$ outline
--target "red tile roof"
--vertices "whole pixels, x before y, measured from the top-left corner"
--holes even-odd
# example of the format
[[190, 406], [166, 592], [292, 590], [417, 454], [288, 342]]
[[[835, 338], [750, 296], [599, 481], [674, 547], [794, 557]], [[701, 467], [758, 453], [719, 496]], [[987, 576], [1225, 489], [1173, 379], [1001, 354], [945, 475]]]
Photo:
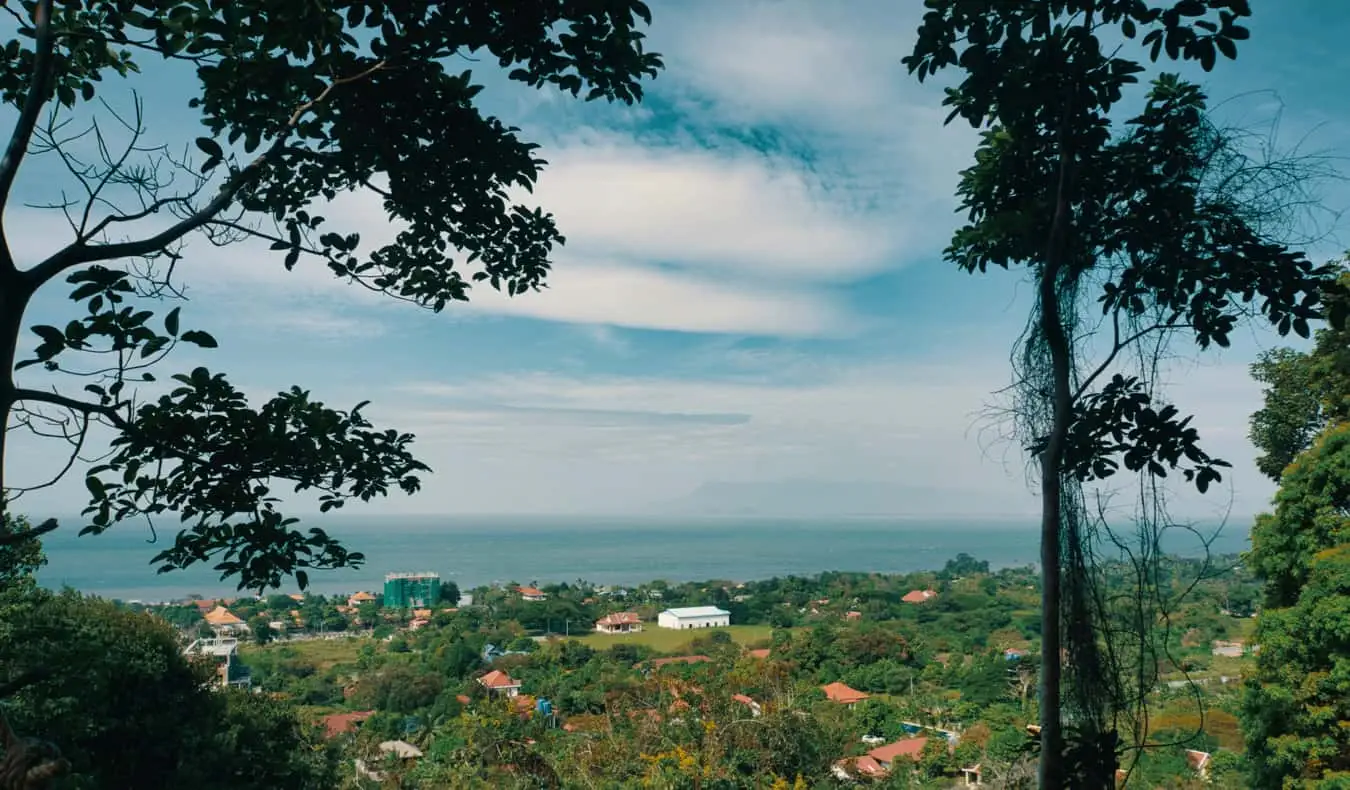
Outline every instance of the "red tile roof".
[[533, 587], [523, 586], [516, 588], [516, 591], [522, 595], [535, 596], [540, 596], [544, 595], [543, 591]]
[[843, 704], [852, 704], [869, 698], [869, 695], [854, 689], [841, 682], [834, 682], [821, 687], [829, 700]]
[[323, 722], [325, 729], [326, 736], [330, 738], [346, 733], [355, 731], [358, 724], [373, 715], [374, 711], [360, 711], [347, 713], [335, 714], [324, 717]]
[[754, 658], [761, 659], [767, 659], [770, 655], [770, 648], [763, 648], [761, 649], [754, 649], [749, 651], [749, 655]]
[[505, 673], [499, 670], [493, 670], [478, 678], [478, 682], [482, 685], [490, 689], [502, 689], [515, 687], [519, 687], [520, 683]]
[[892, 763], [899, 757], [903, 756], [917, 761], [921, 756], [924, 748], [929, 739], [925, 737], [903, 739], [871, 750], [868, 754], [880, 763]]
[[902, 600], [907, 603], [923, 603], [938, 595], [934, 590], [912, 590], [904, 596]]
[[628, 624], [641, 624], [641, 617], [636, 612], [620, 612], [607, 615], [596, 621], [596, 624], [600, 626], [614, 626]]
[[835, 765], [843, 768], [848, 772], [866, 776], [878, 777], [883, 776], [888, 772], [875, 759], [868, 755], [864, 755], [854, 758], [849, 758], [837, 761]]

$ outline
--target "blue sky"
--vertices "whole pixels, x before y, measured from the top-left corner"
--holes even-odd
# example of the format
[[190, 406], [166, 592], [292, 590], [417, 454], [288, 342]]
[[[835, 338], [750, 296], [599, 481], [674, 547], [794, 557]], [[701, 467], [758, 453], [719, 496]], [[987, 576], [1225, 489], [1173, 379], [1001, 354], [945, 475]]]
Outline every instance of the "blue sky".
[[[438, 316], [340, 285], [315, 265], [288, 273], [265, 247], [189, 245], [182, 271], [191, 296], [183, 318], [222, 339], [219, 351], [179, 354], [169, 365], [221, 369], [257, 398], [298, 382], [334, 406], [370, 399], [379, 422], [418, 434], [419, 455], [435, 469], [420, 495], [376, 501], [358, 513], [654, 513], [699, 501], [701, 486], [727, 487], [743, 506], [771, 512], [778, 498], [834, 510], [843, 484], [870, 509], [920, 516], [1015, 516], [1036, 510], [1017, 448], [1002, 441], [984, 407], [1008, 380], [1007, 352], [1027, 309], [1016, 275], [964, 276], [939, 259], [956, 221], [952, 190], [975, 139], [965, 127], [942, 127], [941, 88], [912, 82], [898, 62], [911, 45], [919, 3], [723, 0], [719, 2], [655, 2], [650, 44], [668, 63], [639, 108], [590, 104], [508, 83], [489, 65], [465, 63], [486, 86], [481, 105], [538, 141], [549, 163], [531, 201], [554, 212], [569, 244], [558, 252], [550, 290], [510, 300], [486, 291]], [[1278, 17], [1258, 18], [1240, 59], [1201, 79], [1228, 117], [1249, 126], [1269, 123], [1282, 105], [1280, 141], [1339, 153], [1350, 150], [1350, 105], [1341, 85], [1350, 65], [1339, 35], [1350, 22], [1350, 10], [1310, 0], [1287, 0]], [[1245, 419], [1260, 401], [1245, 367], [1272, 337], [1255, 331], [1228, 352], [1180, 362], [1170, 371], [1175, 401], [1192, 411], [1211, 451], [1234, 462], [1230, 487], [1206, 498], [1181, 497], [1177, 508], [1191, 515], [1261, 509], [1272, 489], [1253, 469]], [[150, 139], [182, 146], [198, 133], [186, 103], [192, 75], [148, 62], [136, 85], [145, 93]], [[32, 262], [68, 234], [58, 214], [12, 211], [7, 224], [20, 260]], [[328, 208], [329, 224], [375, 241], [392, 233], [374, 200], [353, 199]], [[18, 483], [58, 466], [57, 447], [20, 443], [8, 463]], [[19, 197], [38, 203], [64, 184], [53, 162], [37, 159], [22, 174]], [[25, 499], [27, 509], [65, 511], [85, 493], [78, 477]], [[59, 321], [63, 286], [37, 303], [31, 323]], [[1312, 251], [1325, 258], [1346, 246], [1333, 236]], [[102, 95], [126, 107], [129, 86]], [[1331, 206], [1346, 205], [1350, 192], [1330, 189]]]

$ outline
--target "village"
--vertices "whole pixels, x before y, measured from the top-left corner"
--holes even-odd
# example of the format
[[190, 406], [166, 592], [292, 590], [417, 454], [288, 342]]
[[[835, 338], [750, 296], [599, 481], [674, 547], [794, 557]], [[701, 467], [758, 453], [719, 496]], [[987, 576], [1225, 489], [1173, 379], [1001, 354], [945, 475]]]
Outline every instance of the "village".
[[[586, 584], [510, 584], [476, 588], [466, 595], [431, 571], [389, 573], [382, 594], [364, 591], [344, 596], [286, 595], [216, 600], [196, 599], [154, 609], [185, 632], [185, 653], [215, 662], [217, 684], [283, 696], [303, 706], [329, 738], [351, 749], [353, 771], [372, 781], [427, 774], [429, 750], [448, 726], [468, 713], [511, 717], [523, 743], [575, 739], [642, 728], [669, 733], [693, 724], [743, 730], [742, 721], [776, 721], [784, 715], [827, 729], [834, 753], [814, 758], [815, 772], [840, 785], [910, 780], [939, 786], [990, 786], [1024, 759], [1035, 740], [1034, 686], [1038, 662], [1035, 575], [1025, 568], [995, 572], [963, 555], [941, 572], [895, 577], [872, 574], [832, 574], [744, 583], [648, 584], [629, 589]], [[1212, 764], [1230, 759], [1234, 737], [1227, 690], [1250, 652], [1242, 619], [1225, 608], [1245, 593], [1238, 582], [1212, 585], [1184, 637], [1186, 662], [1160, 671], [1157, 696], [1161, 724], [1184, 721], [1188, 688], [1206, 688], [1211, 712], [1205, 730], [1162, 759], [1146, 752], [1137, 776], [1174, 770], [1212, 787]], [[1121, 786], [1141, 785], [1122, 767]]]

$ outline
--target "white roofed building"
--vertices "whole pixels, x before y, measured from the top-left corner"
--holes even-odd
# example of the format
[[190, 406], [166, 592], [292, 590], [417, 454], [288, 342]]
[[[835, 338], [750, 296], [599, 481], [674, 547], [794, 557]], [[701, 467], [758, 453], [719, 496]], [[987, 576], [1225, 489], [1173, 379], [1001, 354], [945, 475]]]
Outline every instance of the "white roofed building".
[[724, 627], [730, 625], [730, 612], [714, 606], [672, 608], [661, 612], [658, 616], [658, 627], [678, 630], [715, 627]]

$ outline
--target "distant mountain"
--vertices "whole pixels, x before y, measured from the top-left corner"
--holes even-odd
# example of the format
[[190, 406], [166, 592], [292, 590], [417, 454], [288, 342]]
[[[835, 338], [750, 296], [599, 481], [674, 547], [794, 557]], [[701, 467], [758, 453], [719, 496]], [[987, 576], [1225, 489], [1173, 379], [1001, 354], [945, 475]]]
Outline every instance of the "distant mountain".
[[1035, 513], [1035, 501], [1029, 497], [1018, 512], [1009, 510], [1006, 501], [982, 495], [978, 489], [941, 489], [907, 486], [881, 481], [832, 481], [800, 479], [760, 482], [712, 482], [704, 484], [689, 494], [661, 506], [663, 511], [675, 515], [736, 516], [870, 517], [874, 516], [935, 517], [1016, 517]]

